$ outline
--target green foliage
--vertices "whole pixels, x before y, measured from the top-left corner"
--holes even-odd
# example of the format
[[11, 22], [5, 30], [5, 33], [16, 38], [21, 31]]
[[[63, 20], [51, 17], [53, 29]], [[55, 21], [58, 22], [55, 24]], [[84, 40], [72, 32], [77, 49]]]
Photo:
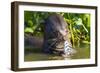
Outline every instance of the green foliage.
[[[25, 22], [27, 22], [27, 26], [25, 28], [25, 33], [31, 33], [35, 36], [42, 37], [44, 32], [43, 30], [44, 26], [43, 27], [44, 23], [44, 20], [51, 14], [53, 13], [45, 12], [35, 12], [29, 11], [25, 11], [24, 14], [25, 17], [24, 18]], [[28, 27], [28, 28], [27, 29], [27, 27]]]
[[[86, 43], [87, 41], [89, 45], [90, 43], [90, 14], [84, 14], [70, 13], [64, 13], [63, 16], [67, 23], [69, 23], [69, 27], [71, 34], [71, 39], [73, 44], [73, 48], [74, 47], [78, 46], [79, 47], [81, 43]], [[86, 42], [83, 42], [84, 41]]]

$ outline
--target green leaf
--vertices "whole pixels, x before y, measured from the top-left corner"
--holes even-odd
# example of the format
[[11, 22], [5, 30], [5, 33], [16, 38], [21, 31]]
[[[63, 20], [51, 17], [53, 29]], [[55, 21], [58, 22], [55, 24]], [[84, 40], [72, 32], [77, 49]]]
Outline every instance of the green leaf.
[[83, 25], [82, 20], [81, 18], [78, 18], [78, 20], [74, 22], [78, 25]]
[[25, 28], [24, 32], [29, 33], [33, 33], [33, 29], [28, 27], [26, 28]]
[[33, 22], [30, 20], [28, 20], [28, 26], [31, 27], [33, 26]]

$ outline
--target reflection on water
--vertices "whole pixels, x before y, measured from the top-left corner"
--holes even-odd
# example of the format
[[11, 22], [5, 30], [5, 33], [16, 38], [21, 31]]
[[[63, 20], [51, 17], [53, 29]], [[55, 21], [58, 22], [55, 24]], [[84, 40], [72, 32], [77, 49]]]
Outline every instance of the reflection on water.
[[[64, 60], [64, 58], [60, 56], [53, 54], [46, 54], [42, 53], [40, 48], [35, 48], [33, 49], [29, 48], [25, 48], [25, 53], [24, 60], [27, 61], [38, 61], [51, 60]], [[83, 59], [90, 58], [90, 47], [89, 46], [91, 45], [86, 45], [84, 46], [83, 46], [79, 48], [75, 48], [77, 51], [77, 53], [72, 56], [71, 59]], [[67, 60], [67, 59], [66, 58], [66, 60]]]

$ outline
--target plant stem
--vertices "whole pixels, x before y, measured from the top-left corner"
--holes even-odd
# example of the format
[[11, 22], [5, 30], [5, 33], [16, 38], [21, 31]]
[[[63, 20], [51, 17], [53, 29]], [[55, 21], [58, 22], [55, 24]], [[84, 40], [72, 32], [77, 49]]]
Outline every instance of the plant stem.
[[[70, 29], [71, 33], [72, 41], [73, 44], [72, 44], [75, 49], [75, 47], [74, 36], [72, 26], [72, 21], [70, 21]], [[71, 20], [69, 13], [68, 14], [68, 18]]]

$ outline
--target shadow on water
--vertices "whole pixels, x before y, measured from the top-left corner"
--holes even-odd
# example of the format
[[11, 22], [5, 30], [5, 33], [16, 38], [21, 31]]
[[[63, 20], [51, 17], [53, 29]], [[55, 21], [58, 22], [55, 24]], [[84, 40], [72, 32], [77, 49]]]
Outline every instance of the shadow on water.
[[24, 60], [27, 61], [38, 61], [51, 60], [63, 60], [63, 57], [60, 56], [55, 54], [46, 54], [42, 52], [41, 48], [25, 48], [25, 52], [23, 53], [25, 53]]

